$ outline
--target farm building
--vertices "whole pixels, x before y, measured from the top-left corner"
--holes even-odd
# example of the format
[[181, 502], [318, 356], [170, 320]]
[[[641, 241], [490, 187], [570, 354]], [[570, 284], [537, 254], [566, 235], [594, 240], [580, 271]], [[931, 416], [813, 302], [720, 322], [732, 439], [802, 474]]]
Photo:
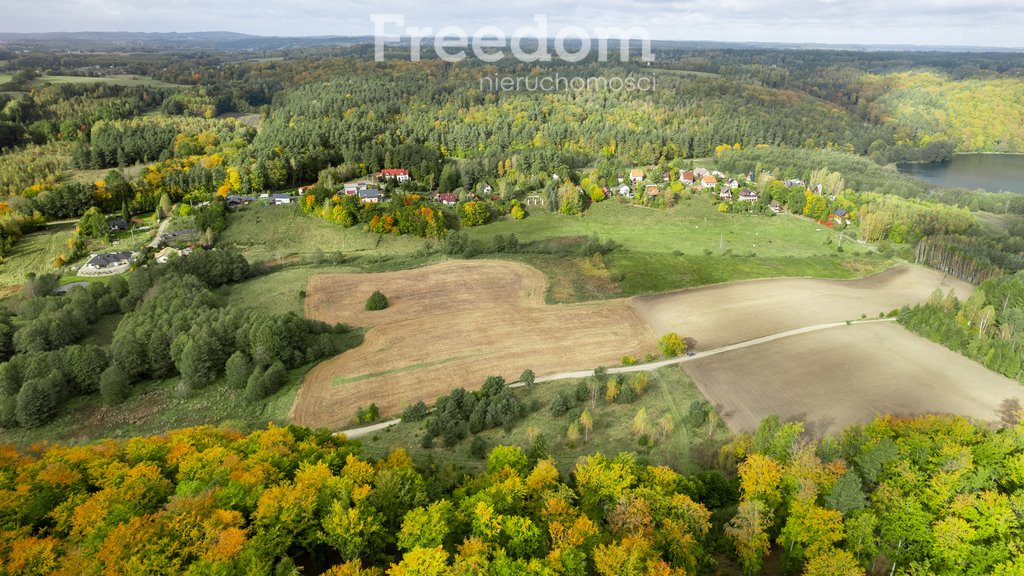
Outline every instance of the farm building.
[[288, 194], [280, 193], [270, 194], [269, 198], [271, 205], [276, 205], [291, 204], [292, 200], [292, 196]]

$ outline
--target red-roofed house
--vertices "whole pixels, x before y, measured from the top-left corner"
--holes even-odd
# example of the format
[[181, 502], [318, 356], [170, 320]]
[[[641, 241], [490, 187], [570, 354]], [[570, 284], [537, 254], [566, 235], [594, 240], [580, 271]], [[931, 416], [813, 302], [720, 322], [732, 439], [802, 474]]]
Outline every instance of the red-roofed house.
[[690, 185], [694, 184], [694, 172], [690, 170], [684, 170], [686, 171], [680, 170], [680, 180], [683, 184]]
[[378, 180], [389, 180], [394, 179], [400, 182], [406, 182], [410, 180], [409, 170], [405, 169], [384, 169], [378, 172], [376, 176]]
[[452, 192], [446, 193], [440, 193], [437, 198], [440, 203], [444, 205], [453, 205], [458, 202], [458, 198], [456, 194]]
[[718, 182], [716, 177], [712, 175], [704, 175], [701, 180], [701, 184], [703, 188], [711, 188], [716, 186]]
[[645, 176], [643, 170], [639, 169], [632, 169], [629, 176], [631, 181], [634, 185], [644, 180]]

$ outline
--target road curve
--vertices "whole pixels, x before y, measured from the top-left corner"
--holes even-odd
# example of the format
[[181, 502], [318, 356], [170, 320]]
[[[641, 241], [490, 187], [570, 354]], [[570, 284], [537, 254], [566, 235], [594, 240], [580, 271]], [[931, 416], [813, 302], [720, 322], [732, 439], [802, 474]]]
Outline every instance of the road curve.
[[[692, 356], [685, 356], [647, 363], [608, 368], [608, 374], [620, 374], [654, 370], [664, 367], [683, 363], [723, 353], [758, 345], [772, 341], [803, 334], [856, 324], [887, 322], [895, 322], [895, 318], [857, 320], [836, 322], [803, 327], [720, 347], [710, 350], [696, 353]], [[385, 429], [400, 423], [401, 419], [393, 419], [367, 426], [338, 431], [337, 434], [343, 434], [350, 439], [360, 438]], [[535, 384], [559, 380], [587, 378], [593, 375], [593, 369], [581, 371], [556, 373], [535, 378]], [[510, 389], [526, 386], [521, 381], [509, 384]]]

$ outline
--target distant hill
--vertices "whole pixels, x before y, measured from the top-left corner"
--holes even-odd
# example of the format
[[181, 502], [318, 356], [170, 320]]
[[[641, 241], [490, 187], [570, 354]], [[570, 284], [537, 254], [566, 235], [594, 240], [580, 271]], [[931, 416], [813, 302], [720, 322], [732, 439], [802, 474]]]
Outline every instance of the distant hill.
[[81, 51], [126, 50], [190, 50], [199, 49], [222, 50], [267, 50], [335, 45], [349, 45], [372, 42], [372, 36], [347, 37], [343, 36], [287, 37], [258, 36], [226, 31], [178, 32], [157, 33], [137, 32], [86, 32], [21, 33], [0, 33], [0, 44], [11, 49], [61, 49]]
[[[81, 51], [140, 50], [192, 50], [199, 49], [237, 51], [286, 49], [325, 46], [346, 46], [373, 42], [373, 36], [261, 36], [225, 31], [175, 32], [82, 32], [10, 33], [0, 32], [0, 45], [13, 49], [51, 49]], [[697, 41], [654, 40], [651, 45], [656, 49], [804, 49], [909, 52], [997, 52], [1024, 53], [1024, 48], [1010, 48], [971, 46], [873, 45], [793, 43]]]

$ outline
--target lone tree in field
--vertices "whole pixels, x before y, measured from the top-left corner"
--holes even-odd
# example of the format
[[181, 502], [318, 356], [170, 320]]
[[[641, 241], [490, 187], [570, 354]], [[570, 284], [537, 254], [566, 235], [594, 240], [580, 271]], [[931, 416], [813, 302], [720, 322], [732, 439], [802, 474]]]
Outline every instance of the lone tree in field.
[[673, 357], [678, 356], [686, 351], [686, 342], [675, 332], [664, 335], [659, 341], [659, 348], [665, 356]]
[[519, 379], [526, 387], [532, 386], [535, 382], [536, 375], [532, 369], [525, 369], [522, 373]]
[[386, 309], [389, 305], [387, 297], [381, 292], [377, 290], [369, 297], [364, 308], [368, 311], [376, 311]]

